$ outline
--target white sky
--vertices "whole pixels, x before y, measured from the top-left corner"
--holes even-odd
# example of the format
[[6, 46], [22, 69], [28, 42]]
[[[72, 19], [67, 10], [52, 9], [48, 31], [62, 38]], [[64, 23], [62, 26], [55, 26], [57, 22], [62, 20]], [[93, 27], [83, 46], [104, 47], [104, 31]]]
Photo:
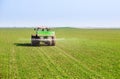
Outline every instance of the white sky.
[[11, 27], [15, 26], [18, 27], [22, 27], [26, 26], [27, 27], [43, 25], [48, 26], [63, 26], [82, 27], [95, 27], [116, 28], [120, 28], [120, 0], [0, 0], [0, 27]]

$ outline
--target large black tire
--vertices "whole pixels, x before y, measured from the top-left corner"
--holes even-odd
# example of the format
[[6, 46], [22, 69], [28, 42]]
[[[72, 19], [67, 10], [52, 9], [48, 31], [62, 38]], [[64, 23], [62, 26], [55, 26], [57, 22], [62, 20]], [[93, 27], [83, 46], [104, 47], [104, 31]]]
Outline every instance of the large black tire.
[[51, 40], [52, 40], [50, 36], [48, 36], [47, 40], [48, 38], [47, 45], [50, 46], [51, 46], [51, 42], [52, 44]]
[[34, 46], [40, 46], [40, 37], [36, 35], [32, 35], [31, 38], [31, 45]]
[[55, 46], [55, 36], [52, 36], [52, 41], [51, 45], [54, 46]]

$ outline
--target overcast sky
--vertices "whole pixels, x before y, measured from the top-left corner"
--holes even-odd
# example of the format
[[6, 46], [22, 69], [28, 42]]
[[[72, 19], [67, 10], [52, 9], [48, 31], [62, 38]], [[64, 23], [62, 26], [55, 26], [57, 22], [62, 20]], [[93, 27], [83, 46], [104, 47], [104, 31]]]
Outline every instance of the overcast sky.
[[120, 29], [120, 0], [0, 0], [0, 27], [7, 26], [7, 27], [16, 26], [28, 26], [26, 27], [33, 26], [37, 26], [41, 25], [46, 26], [63, 26], [82, 27], [114, 27], [119, 27]]

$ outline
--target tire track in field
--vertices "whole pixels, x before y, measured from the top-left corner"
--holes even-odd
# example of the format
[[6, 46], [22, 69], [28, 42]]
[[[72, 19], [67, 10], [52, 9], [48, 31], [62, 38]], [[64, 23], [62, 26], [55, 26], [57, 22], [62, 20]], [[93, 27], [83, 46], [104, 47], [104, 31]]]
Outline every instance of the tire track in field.
[[[86, 69], [81, 66], [80, 64], [81, 64], [77, 59], [75, 59], [75, 58], [70, 56], [70, 55], [67, 55], [65, 53], [63, 54], [63, 50], [62, 51], [60, 50], [59, 51], [61, 51], [61, 52], [59, 52], [60, 56], [64, 56], [66, 58], [67, 57], [67, 58], [70, 58], [70, 60], [69, 59], [66, 59], [71, 62], [70, 60], [76, 61], [77, 63], [73, 63], [73, 64], [76, 64], [77, 66], [81, 66], [82, 67], [82, 72], [85, 72], [83, 73], [84, 77], [86, 77], [87, 78], [86, 73], [87, 73], [87, 70], [89, 73], [92, 73]], [[49, 48], [54, 50], [58, 50], [57, 46], [56, 48]], [[78, 67], [81, 70], [81, 68]], [[97, 75], [98, 77], [101, 77]], [[63, 69], [61, 69], [63, 71]], [[79, 65], [78, 62], [79, 62]], [[94, 74], [91, 74], [94, 75]], [[46, 54], [48, 56], [48, 55]], [[52, 60], [52, 59], [50, 58]], [[72, 78], [70, 77], [70, 78]], [[45, 50], [44, 50], [45, 51]], [[58, 52], [57, 53], [58, 53]], [[61, 52], [62, 52], [62, 53]], [[54, 61], [53, 61], [54, 62]], [[74, 77], [73, 78], [74, 78]]]
[[62, 75], [62, 78], [68, 78], [67, 74], [66, 73], [62, 73], [63, 69], [59, 68], [61, 67], [56, 66], [54, 62], [51, 58], [51, 57], [44, 52], [47, 51], [43, 49], [40, 51], [42, 51], [44, 55], [53, 66], [57, 71], [60, 76]]
[[[42, 63], [46, 64], [46, 67], [49, 72], [53, 71], [47, 67], [49, 65], [44, 57], [45, 56], [41, 53], [39, 52], [41, 51], [37, 51], [38, 55], [36, 54], [38, 56], [43, 59], [41, 60], [45, 62], [41, 63], [44, 64]], [[45, 74], [42, 74], [42, 71], [40, 70], [41, 62], [40, 64], [35, 55], [34, 56], [32, 55], [30, 56], [35, 57], [33, 58], [37, 60], [35, 60], [38, 65], [38, 69], [36, 69], [37, 73], [39, 76], [39, 77], [43, 77], [41, 76]], [[37, 49], [33, 50], [32, 48], [32, 52], [33, 51], [39, 50]], [[34, 52], [34, 54], [35, 54], [35, 53]], [[39, 58], [38, 57], [38, 59], [39, 59]], [[40, 73], [41, 73], [41, 74], [40, 75]]]
[[[91, 58], [92, 60], [96, 60], [96, 57], [92, 56]], [[59, 45], [59, 48], [63, 50], [64, 46], [63, 48], [62, 45]], [[81, 52], [81, 50], [75, 49], [74, 48], [75, 51], [80, 52]], [[70, 51], [71, 53], [71, 50], [67, 49], [69, 53]], [[82, 58], [84, 56], [80, 54], [79, 54]], [[85, 49], [84, 53], [87, 52]], [[74, 55], [73, 57], [75, 58]], [[78, 60], [77, 57], [76, 59]], [[83, 52], [82, 51], [82, 53], [83, 53]], [[81, 62], [82, 62], [82, 61], [81, 60]]]
[[[104, 78], [109, 76], [109, 78], [113, 78], [114, 76], [111, 75], [108, 75], [108, 74], [111, 74], [110, 73], [105, 71], [105, 70], [102, 70], [102, 72], [100, 73], [99, 72], [92, 70], [90, 68], [88, 68], [91, 71], [102, 76]], [[105, 49], [103, 49], [103, 45], [102, 48], [99, 47], [99, 48], [94, 47], [92, 49], [94, 48], [95, 49], [90, 51], [90, 52], [98, 52], [96, 50], [101, 50], [99, 51], [101, 54], [104, 54], [106, 57], [109, 57], [110, 54], [109, 53], [105, 53], [106, 50]], [[96, 57], [94, 56], [91, 57], [92, 61], [96, 61]], [[97, 60], [97, 62], [99, 64], [99, 63], [104, 64], [104, 62], [101, 61], [101, 60]], [[76, 50], [77, 52], [82, 52], [79, 49], [73, 49]], [[64, 48], [62, 45], [59, 45], [60, 48], [63, 49]], [[87, 65], [84, 64], [84, 65], [87, 68]], [[88, 45], [88, 47], [92, 47]], [[69, 49], [66, 50], [71, 51]], [[113, 52], [109, 50], [109, 52]], [[85, 52], [84, 50], [83, 52]], [[106, 76], [106, 75], [108, 75], [108, 76]], [[85, 51], [88, 52], [88, 51]], [[105, 75], [105, 74], [107, 74]], [[79, 54], [80, 55], [80, 54]], [[82, 55], [81, 55], [82, 56]], [[82, 62], [82, 61], [81, 61]], [[88, 62], [89, 63], [89, 62]]]
[[[78, 66], [78, 60], [73, 57], [71, 55], [67, 54], [66, 52], [59, 48], [59, 47], [56, 47], [56, 50], [58, 50], [61, 53], [61, 55], [63, 55], [64, 57], [67, 57], [67, 60], [73, 64], [76, 64]], [[85, 75], [85, 70], [82, 69], [82, 72], [84, 72]], [[72, 61], [75, 61], [75, 62], [71, 62], [71, 59]], [[86, 76], [84, 76], [85, 78]], [[77, 62], [77, 63], [76, 62]], [[79, 67], [78, 67], [79, 68]], [[81, 70], [81, 69], [80, 69]], [[83, 75], [82, 75], [83, 76]]]
[[14, 79], [12, 78], [17, 79], [18, 79], [19, 74], [18, 71], [17, 63], [16, 58], [16, 54], [14, 46], [11, 50], [10, 57], [10, 59], [9, 63], [10, 61], [9, 68], [9, 73], [8, 78], [10, 79]]
[[[35, 51], [37, 50], [38, 56], [41, 57], [46, 65], [46, 67], [48, 71], [47, 74], [49, 72], [50, 73], [52, 77], [52, 78], [57, 78], [53, 76], [52, 76], [53, 74], [52, 73], [56, 74], [54, 73], [57, 73], [53, 71], [55, 70], [51, 68], [50, 65], [51, 64], [54, 66], [47, 57], [44, 53], [44, 51], [42, 51], [42, 49], [38, 49], [40, 50], [37, 49], [39, 48], [35, 49], [32, 51], [36, 50]], [[38, 73], [41, 73], [43, 71], [40, 72], [39, 70]], [[38, 63], [40, 67], [39, 60], [38, 62]], [[47, 75], [43, 73], [42, 73], [43, 75]], [[42, 74], [38, 74], [40, 75]], [[41, 54], [40, 52], [41, 51]], [[50, 64], [49, 65], [49, 63], [50, 63]], [[56, 75], [57, 77], [57, 74]], [[44, 77], [43, 76], [43, 78], [44, 78]]]
[[[59, 48], [63, 50], [65, 50], [63, 46], [65, 45], [59, 45]], [[96, 57], [93, 56], [89, 59], [93, 59], [91, 60], [96, 61]], [[75, 51], [80, 52], [82, 51], [78, 49], [74, 49]], [[70, 49], [66, 49], [70, 52], [72, 51]], [[81, 53], [85, 52], [83, 53], [87, 52], [89, 52], [85, 50], [86, 51], [84, 51]], [[79, 55], [83, 57], [82, 53], [81, 55], [80, 53]], [[88, 66], [84, 64], [85, 68], [86, 67]], [[97, 62], [102, 63], [100, 61]], [[76, 57], [74, 56], [73, 56], [74, 58]], [[77, 57], [76, 60], [78, 60]], [[90, 52], [92, 52], [91, 50]], [[95, 52], [94, 50], [93, 52]], [[102, 53], [104, 53], [103, 51]], [[91, 71], [93, 71], [92, 69]], [[97, 50], [97, 49], [96, 48], [96, 50]], [[85, 55], [86, 55], [86, 54], [85, 53]], [[82, 61], [81, 60], [81, 62], [82, 62]], [[89, 63], [89, 62], [88, 61], [88, 63]], [[88, 67], [88, 69], [89, 69], [89, 68]], [[97, 73], [97, 72], [96, 71], [96, 73]]]
[[[9, 59], [10, 55], [9, 57], [10, 53], [9, 52], [11, 52], [11, 51], [8, 46], [5, 50], [4, 47], [2, 52], [0, 52], [1, 57], [0, 55], [0, 66], [1, 66], [0, 70], [1, 74], [0, 72], [1, 78], [0, 79], [8, 79], [9, 77]], [[8, 52], [6, 52], [6, 51], [10, 51]]]
[[[105, 77], [103, 77], [99, 74], [91, 70], [84, 65], [78, 60], [74, 57], [69, 54], [59, 47], [56, 47], [56, 49], [60, 51], [66, 56], [72, 60], [76, 62], [76, 64], [80, 65], [78, 66], [82, 68], [79, 69], [81, 70], [85, 73], [87, 74], [88, 72], [91, 73], [93, 74], [90, 74], [95, 76], [95, 74], [98, 78], [103, 79]], [[85, 76], [86, 76], [86, 75], [85, 74]]]
[[[35, 79], [39, 78], [43, 78], [41, 77], [45, 75], [40, 72], [42, 72], [40, 68], [41, 66], [41, 64], [39, 61], [41, 60], [39, 59], [44, 57], [42, 57], [42, 53], [41, 55], [38, 51], [37, 52], [38, 48], [34, 48], [28, 49], [30, 48], [24, 48], [24, 52], [22, 51], [24, 54], [21, 54], [20, 57], [20, 59], [21, 57], [24, 62], [23, 63], [20, 61], [22, 65], [20, 66], [23, 68], [27, 68], [27, 70], [24, 70], [25, 74], [21, 76], [23, 76], [23, 78], [31, 78], [29, 79], [33, 78], [37, 78]], [[45, 62], [42, 63], [43, 64], [45, 64]], [[49, 70], [47, 67], [48, 71], [49, 73]], [[22, 50], [21, 48], [20, 50]]]
[[[75, 64], [75, 63], [70, 61], [72, 60], [68, 58], [69, 57], [65, 55], [60, 51], [58, 51], [57, 49], [58, 48], [50, 48], [54, 51], [55, 51], [57, 50], [57, 51], [57, 52], [54, 53], [59, 53], [59, 56], [65, 57], [64, 58], [67, 62], [71, 64]], [[78, 74], [77, 77], [74, 77], [68, 73], [71, 73], [75, 71], [70, 72], [72, 71], [68, 72], [66, 72], [63, 68], [65, 67], [62, 68], [60, 64], [60, 66], [62, 71], [64, 71], [68, 77], [69, 78], [73, 79], [76, 78], [76, 79], [81, 77], [82, 77], [82, 76], [80, 73], [78, 78]], [[67, 70], [69, 70], [68, 68]], [[75, 65], [75, 67], [76, 67], [76, 66]]]
[[[41, 64], [38, 62], [40, 60], [36, 58], [38, 57], [35, 56], [37, 56], [41, 57], [41, 55], [37, 55], [35, 52], [34, 54], [32, 53], [36, 50], [31, 49], [30, 56], [32, 61], [34, 59], [33, 63], [31, 64], [35, 65], [34, 69], [38, 76], [37, 75], [37, 79], [39, 77], [41, 77], [41, 70], [39, 69]], [[31, 67], [31, 69], [32, 69], [32, 68]]]
[[[20, 63], [23, 65], [19, 66], [23, 68], [24, 66], [24, 68], [28, 67], [28, 63], [29, 65], [29, 71], [28, 69], [27, 72], [29, 72], [27, 75], [25, 72], [25, 74], [21, 76], [24, 76], [20, 78], [33, 78], [31, 77], [35, 78], [33, 77], [40, 78], [45, 78], [43, 77], [47, 75], [43, 73], [43, 75], [41, 70], [40, 72], [41, 63], [39, 63], [39, 58], [35, 56], [38, 56], [42, 58], [44, 62], [41, 64], [45, 63], [46, 64], [46, 69], [47, 67], [48, 72], [45, 73], [51, 72], [54, 71], [48, 67], [47, 66], [49, 65], [47, 57], [46, 59], [43, 53], [39, 53], [42, 51], [40, 50], [39, 52], [38, 48], [33, 49], [35, 48], [33, 48], [29, 51], [31, 52], [27, 52], [26, 53], [27, 49], [24, 49], [24, 52], [22, 51], [24, 54], [24, 56], [21, 52], [19, 55], [21, 59], [22, 57], [22, 61], [24, 61], [23, 64], [20, 60]], [[33, 74], [32, 75], [28, 74], [30, 73], [32, 72], [30, 70], [33, 69], [34, 69], [32, 73], [36, 73], [38, 76], [36, 76]], [[33, 64], [32, 62], [32, 61], [35, 62]], [[35, 66], [33, 66], [34, 64], [35, 64]], [[49, 74], [53, 75], [51, 73]], [[54, 78], [56, 77], [51, 77]], [[20, 50], [22, 50], [21, 48]], [[32, 60], [31, 62], [30, 60], [31, 60]], [[35, 63], [37, 63], [36, 65]], [[41, 76], [42, 75], [44, 76]]]
[[17, 62], [19, 69], [18, 68], [19, 72], [19, 77], [21, 77], [21, 79], [30, 79], [31, 77], [30, 73], [32, 73], [29, 71], [31, 66], [30, 64], [32, 63], [29, 63], [30, 59], [28, 58], [30, 58], [29, 51], [28, 52], [26, 48], [24, 48], [24, 51], [22, 48], [18, 48], [17, 51]]
[[[36, 54], [35, 52], [33, 55], [33, 52], [26, 52], [26, 57], [25, 55], [26, 58], [24, 59], [28, 62], [25, 63], [28, 65], [28, 69], [29, 73], [28, 72], [29, 78], [36, 78], [38, 74], [37, 69], [38, 71], [37, 66], [38, 68], [38, 63], [36, 64], [37, 61], [35, 56]], [[25, 49], [26, 51], [28, 50], [26, 49]], [[32, 49], [29, 50], [32, 51]], [[35, 67], [34, 68], [34, 66], [35, 66]], [[33, 74], [33, 72], [34, 72], [34, 73]], [[27, 77], [27, 76], [26, 75], [26, 77]]]

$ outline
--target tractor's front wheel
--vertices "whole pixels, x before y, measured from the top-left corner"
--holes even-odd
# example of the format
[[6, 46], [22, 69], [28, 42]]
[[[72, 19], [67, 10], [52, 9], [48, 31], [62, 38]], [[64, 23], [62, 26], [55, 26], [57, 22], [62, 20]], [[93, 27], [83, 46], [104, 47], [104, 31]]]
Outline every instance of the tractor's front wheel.
[[48, 38], [47, 45], [50, 46], [55, 46], [55, 36], [49, 36]]
[[52, 40], [50, 36], [46, 39], [48, 39], [47, 44], [49, 46], [51, 46], [51, 40]]
[[47, 45], [50, 46], [55, 46], [55, 36], [49, 36], [48, 38]]

